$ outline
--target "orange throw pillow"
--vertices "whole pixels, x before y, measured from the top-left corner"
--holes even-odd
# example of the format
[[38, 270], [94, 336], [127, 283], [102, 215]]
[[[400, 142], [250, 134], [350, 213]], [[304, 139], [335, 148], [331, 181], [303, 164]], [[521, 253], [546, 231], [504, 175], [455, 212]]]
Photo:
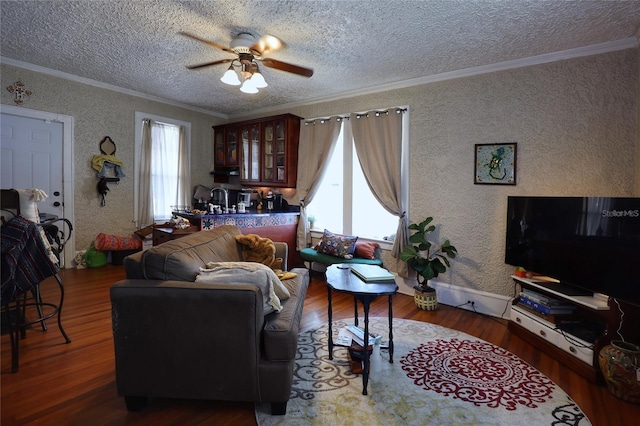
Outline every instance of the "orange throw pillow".
[[380, 247], [378, 243], [372, 242], [356, 242], [355, 251], [355, 256], [372, 260], [376, 258], [375, 255], [376, 250]]

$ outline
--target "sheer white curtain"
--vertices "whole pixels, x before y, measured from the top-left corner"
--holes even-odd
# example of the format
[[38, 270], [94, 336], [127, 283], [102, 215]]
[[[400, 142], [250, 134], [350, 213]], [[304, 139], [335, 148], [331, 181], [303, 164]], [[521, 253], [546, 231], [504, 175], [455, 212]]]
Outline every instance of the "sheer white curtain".
[[328, 160], [331, 156], [335, 147], [342, 123], [342, 117], [332, 117], [327, 119], [319, 119], [308, 122], [302, 121], [301, 126], [298, 154], [297, 184], [296, 191], [300, 201], [300, 214], [297, 232], [297, 250], [307, 247], [310, 241], [306, 207], [312, 200], [327, 168]]
[[190, 186], [190, 164], [188, 144], [186, 140], [184, 127], [175, 125], [157, 122], [149, 119], [144, 119], [142, 129], [142, 140], [140, 164], [139, 187], [138, 223], [141, 228], [158, 220], [168, 220], [171, 216], [172, 206], [183, 205], [190, 205], [191, 201]]
[[[402, 115], [405, 110], [397, 109], [390, 109], [385, 111], [376, 111], [363, 114], [352, 113], [349, 121], [357, 154], [366, 180], [374, 196], [385, 209], [399, 218], [396, 236], [392, 249], [392, 256], [397, 259], [407, 242], [407, 230], [406, 211], [402, 198]], [[399, 262], [399, 275], [404, 277], [408, 276], [408, 269], [405, 262]]]

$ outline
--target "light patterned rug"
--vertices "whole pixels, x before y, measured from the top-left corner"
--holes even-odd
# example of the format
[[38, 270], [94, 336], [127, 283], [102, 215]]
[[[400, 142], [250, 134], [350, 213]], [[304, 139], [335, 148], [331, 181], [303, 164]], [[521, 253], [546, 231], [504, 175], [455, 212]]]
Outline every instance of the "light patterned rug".
[[[335, 347], [333, 360], [329, 360], [327, 338], [328, 326], [300, 334], [292, 393], [285, 416], [271, 416], [269, 404], [256, 404], [256, 418], [260, 426], [277, 425], [536, 425], [590, 425], [590, 421], [568, 395], [543, 374], [511, 353], [497, 346], [461, 332], [428, 323], [394, 318], [394, 363], [389, 363], [389, 352], [376, 346], [372, 355], [368, 395], [362, 395], [362, 376], [351, 374], [345, 347]], [[388, 318], [371, 318], [370, 331], [388, 337]], [[334, 325], [334, 341], [337, 336], [337, 330], [348, 323], [338, 320]]]

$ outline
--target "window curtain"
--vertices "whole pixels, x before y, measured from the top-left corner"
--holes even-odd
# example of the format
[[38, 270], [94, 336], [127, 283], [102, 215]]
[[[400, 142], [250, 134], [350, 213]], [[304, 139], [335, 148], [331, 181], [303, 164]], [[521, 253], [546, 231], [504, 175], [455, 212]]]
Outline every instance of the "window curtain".
[[151, 120], [144, 119], [142, 125], [142, 135], [140, 163], [138, 182], [138, 226], [142, 228], [153, 223], [153, 200], [151, 184], [151, 154], [152, 150], [151, 133]]
[[310, 237], [306, 206], [312, 201], [328, 165], [328, 160], [331, 156], [335, 147], [342, 123], [342, 117], [332, 117], [328, 119], [320, 119], [308, 122], [302, 121], [301, 126], [298, 154], [297, 185], [296, 189], [300, 202], [300, 214], [297, 232], [297, 250], [310, 246]]
[[178, 165], [178, 177], [177, 204], [180, 205], [191, 206], [192, 202], [190, 167], [190, 155], [186, 135], [186, 131], [184, 126], [179, 126]]
[[138, 213], [139, 211], [138, 222], [140, 227], [152, 224], [157, 219], [168, 219], [171, 215], [171, 206], [178, 205], [190, 205], [190, 167], [189, 150], [184, 127], [159, 123], [149, 119], [144, 119], [142, 127], [142, 139], [139, 182]]
[[[399, 217], [398, 226], [392, 250], [392, 256], [398, 260], [404, 247], [408, 242], [406, 211], [402, 203], [401, 171], [402, 161], [402, 115], [405, 110], [395, 109], [390, 109], [385, 111], [378, 111], [362, 114], [352, 113], [349, 121], [359, 161], [366, 180], [374, 196], [387, 211]], [[399, 262], [398, 274], [403, 277], [408, 277], [408, 268], [406, 262]]]

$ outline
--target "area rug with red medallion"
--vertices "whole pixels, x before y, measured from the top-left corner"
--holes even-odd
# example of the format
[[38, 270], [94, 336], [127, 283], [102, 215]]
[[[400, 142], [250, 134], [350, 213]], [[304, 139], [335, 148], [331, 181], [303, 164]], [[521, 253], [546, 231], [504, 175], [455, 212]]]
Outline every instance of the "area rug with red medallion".
[[[301, 333], [298, 340], [298, 349], [291, 396], [285, 416], [271, 416], [269, 404], [256, 404], [256, 418], [259, 426], [278, 425], [535, 425], [591, 425], [590, 421], [567, 394], [543, 374], [513, 354], [495, 345], [461, 332], [429, 323], [399, 319], [393, 319], [394, 363], [390, 363], [388, 350], [375, 345], [371, 360], [368, 395], [362, 395], [362, 375], [352, 375], [346, 348], [335, 346], [333, 361], [328, 356], [328, 326]], [[388, 337], [388, 318], [375, 318], [370, 319], [370, 332], [383, 336], [383, 343]], [[335, 321], [333, 327], [335, 340], [339, 329], [347, 325], [346, 321]]]

